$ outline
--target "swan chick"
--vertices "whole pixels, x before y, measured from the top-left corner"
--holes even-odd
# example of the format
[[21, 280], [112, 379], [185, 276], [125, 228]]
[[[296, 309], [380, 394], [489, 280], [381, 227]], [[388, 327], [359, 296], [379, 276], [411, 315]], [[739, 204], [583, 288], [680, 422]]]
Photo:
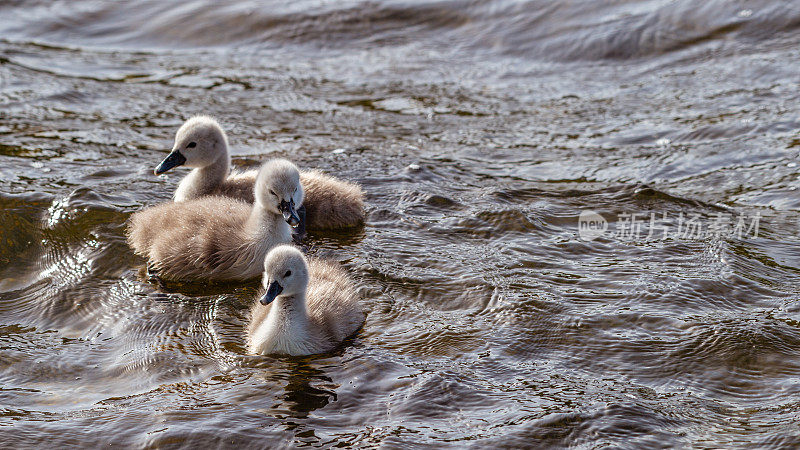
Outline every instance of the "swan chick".
[[363, 190], [358, 184], [341, 180], [326, 174], [318, 170], [301, 171], [301, 182], [305, 189], [307, 198], [304, 204], [306, 209], [306, 228], [313, 230], [327, 230], [349, 228], [361, 225], [365, 222], [366, 214]]
[[291, 227], [300, 224], [297, 209], [303, 202], [304, 192], [299, 181], [299, 171], [295, 165], [285, 159], [275, 159], [264, 163], [258, 172], [254, 188], [255, 203], [251, 205], [241, 201], [220, 196], [208, 196], [182, 202], [170, 202], [147, 208], [132, 215], [127, 230], [129, 244], [137, 254], [148, 259], [148, 268], [160, 278], [174, 280], [206, 280], [221, 281], [244, 280], [255, 278], [261, 274], [263, 260], [269, 250], [277, 245], [291, 242]]
[[[185, 166], [193, 169], [179, 184], [173, 197], [177, 203], [209, 195], [215, 195], [237, 199], [249, 203], [255, 202], [253, 186], [257, 176], [257, 170], [240, 171], [231, 170], [231, 161], [226, 133], [214, 118], [207, 116], [196, 116], [189, 119], [178, 129], [171, 152], [154, 170], [156, 176], [165, 173], [176, 167]], [[338, 179], [316, 170], [302, 171], [300, 178], [307, 195], [305, 201], [307, 229], [338, 229], [358, 226], [365, 222], [364, 192], [358, 184]]]
[[243, 196], [249, 199], [249, 203], [253, 202], [253, 185], [257, 171], [253, 171], [252, 181], [247, 186], [240, 183], [235, 183], [236, 189], [249, 191], [238, 195], [226, 195], [218, 189], [225, 183], [230, 171], [230, 159], [227, 135], [215, 119], [208, 116], [195, 116], [186, 121], [177, 131], [172, 151], [154, 170], [155, 175], [159, 175], [179, 166], [184, 166], [194, 169], [179, 184], [174, 195], [174, 200], [179, 202], [214, 194], [236, 198]]
[[251, 317], [247, 330], [248, 351], [253, 354], [269, 354], [308, 355], [326, 352], [336, 348], [342, 341], [356, 332], [364, 322], [365, 316], [359, 304], [358, 295], [353, 282], [337, 263], [314, 258], [307, 258], [295, 247], [281, 244], [269, 252], [264, 261], [264, 274], [262, 283], [265, 291], [251, 308]]

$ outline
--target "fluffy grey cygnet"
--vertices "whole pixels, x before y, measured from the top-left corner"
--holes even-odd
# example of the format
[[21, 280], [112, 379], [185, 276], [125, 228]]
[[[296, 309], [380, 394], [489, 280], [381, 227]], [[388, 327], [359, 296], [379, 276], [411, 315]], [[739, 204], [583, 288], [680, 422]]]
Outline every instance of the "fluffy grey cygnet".
[[255, 354], [311, 355], [332, 350], [361, 327], [365, 318], [359, 303], [358, 295], [353, 282], [338, 264], [315, 258], [306, 259], [298, 249], [289, 245], [281, 245], [271, 250], [264, 261], [263, 285], [266, 291], [251, 308], [251, 319], [247, 329], [248, 352]]
[[259, 170], [254, 185], [255, 202], [251, 204], [223, 196], [206, 196], [181, 202], [171, 202], [144, 209], [131, 216], [128, 228], [128, 241], [135, 253], [148, 259], [149, 267], [159, 278], [173, 280], [212, 280], [216, 281], [245, 280], [259, 277], [263, 268], [263, 261], [269, 250], [278, 245], [291, 242], [291, 227], [300, 223], [296, 210], [302, 203], [304, 196], [297, 167], [286, 159], [274, 159], [263, 164]]
[[[162, 174], [177, 166], [185, 166], [193, 169], [180, 183], [174, 195], [174, 201], [181, 202], [209, 195], [223, 196], [250, 203], [254, 203], [253, 188], [258, 172], [254, 170], [241, 172], [230, 168], [231, 164], [227, 136], [217, 121], [209, 116], [196, 116], [186, 121], [178, 130], [172, 151], [155, 170], [155, 174]], [[361, 225], [365, 219], [364, 194], [360, 186], [325, 174], [317, 170], [302, 171], [300, 177], [305, 193], [306, 229], [339, 229]]]

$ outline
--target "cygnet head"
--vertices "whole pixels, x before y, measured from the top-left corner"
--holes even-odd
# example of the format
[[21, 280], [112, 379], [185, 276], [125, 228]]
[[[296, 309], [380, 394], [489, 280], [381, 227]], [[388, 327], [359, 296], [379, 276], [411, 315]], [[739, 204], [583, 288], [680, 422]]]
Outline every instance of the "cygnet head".
[[259, 300], [262, 305], [267, 305], [280, 295], [287, 296], [292, 296], [305, 293], [309, 281], [308, 268], [306, 260], [302, 253], [295, 247], [288, 245], [280, 245], [272, 249], [265, 258], [265, 270], [262, 284], [267, 291]]
[[288, 224], [295, 228], [300, 222], [297, 211], [304, 199], [304, 192], [300, 182], [299, 169], [292, 163], [285, 159], [273, 159], [263, 164], [258, 173], [254, 187], [256, 203], [274, 213], [281, 214]]
[[185, 122], [177, 131], [172, 151], [159, 165], [154, 171], [157, 176], [175, 167], [183, 165], [192, 168], [204, 168], [224, 158], [229, 162], [227, 135], [214, 118], [207, 116], [195, 116]]

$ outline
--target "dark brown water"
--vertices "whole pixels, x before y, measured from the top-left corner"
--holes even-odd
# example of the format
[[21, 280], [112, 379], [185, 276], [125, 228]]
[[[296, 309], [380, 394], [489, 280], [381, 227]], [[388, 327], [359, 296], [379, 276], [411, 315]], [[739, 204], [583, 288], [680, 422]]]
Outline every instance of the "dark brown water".
[[[190, 1], [0, 1], [0, 441], [4, 447], [90, 447], [445, 446], [456, 447], [794, 447], [800, 445], [800, 9], [798, 1], [404, 1], [188, 2]], [[122, 233], [131, 212], [168, 199], [184, 170], [164, 178], [151, 175], [181, 122], [197, 112], [216, 115], [229, 131], [236, 164], [253, 164], [276, 155], [362, 183], [368, 195], [369, 223], [356, 233], [310, 235], [310, 253], [337, 259], [359, 280], [369, 318], [361, 333], [335, 353], [299, 359], [248, 356], [243, 347], [243, 330], [255, 285], [162, 292], [141, 278], [142, 261], [129, 251]], [[623, 236], [627, 213], [648, 220], [653, 212], [674, 230], [680, 216], [710, 227], [717, 217], [760, 219], [758, 234], [706, 233], [700, 236]], [[608, 232], [591, 242], [580, 238], [577, 216], [589, 209], [608, 219]]]

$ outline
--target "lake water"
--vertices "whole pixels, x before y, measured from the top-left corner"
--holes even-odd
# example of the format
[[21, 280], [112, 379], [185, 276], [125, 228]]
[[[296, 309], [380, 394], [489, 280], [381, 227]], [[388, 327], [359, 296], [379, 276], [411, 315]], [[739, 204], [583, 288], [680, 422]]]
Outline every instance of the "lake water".
[[[779, 0], [427, 1], [11, 1], [0, 2], [0, 441], [9, 448], [44, 447], [440, 447], [790, 448], [800, 444], [800, 2]], [[123, 235], [127, 218], [141, 208], [168, 200], [185, 169], [158, 178], [152, 174], [183, 120], [199, 113], [215, 115], [227, 129], [236, 165], [253, 165], [277, 155], [362, 184], [368, 197], [368, 221], [362, 229], [340, 233], [311, 233], [306, 242], [310, 254], [339, 260], [359, 282], [368, 319], [356, 338], [331, 354], [300, 358], [252, 357], [245, 352], [243, 331], [258, 283], [212, 288], [186, 286], [167, 292], [147, 282]]]

